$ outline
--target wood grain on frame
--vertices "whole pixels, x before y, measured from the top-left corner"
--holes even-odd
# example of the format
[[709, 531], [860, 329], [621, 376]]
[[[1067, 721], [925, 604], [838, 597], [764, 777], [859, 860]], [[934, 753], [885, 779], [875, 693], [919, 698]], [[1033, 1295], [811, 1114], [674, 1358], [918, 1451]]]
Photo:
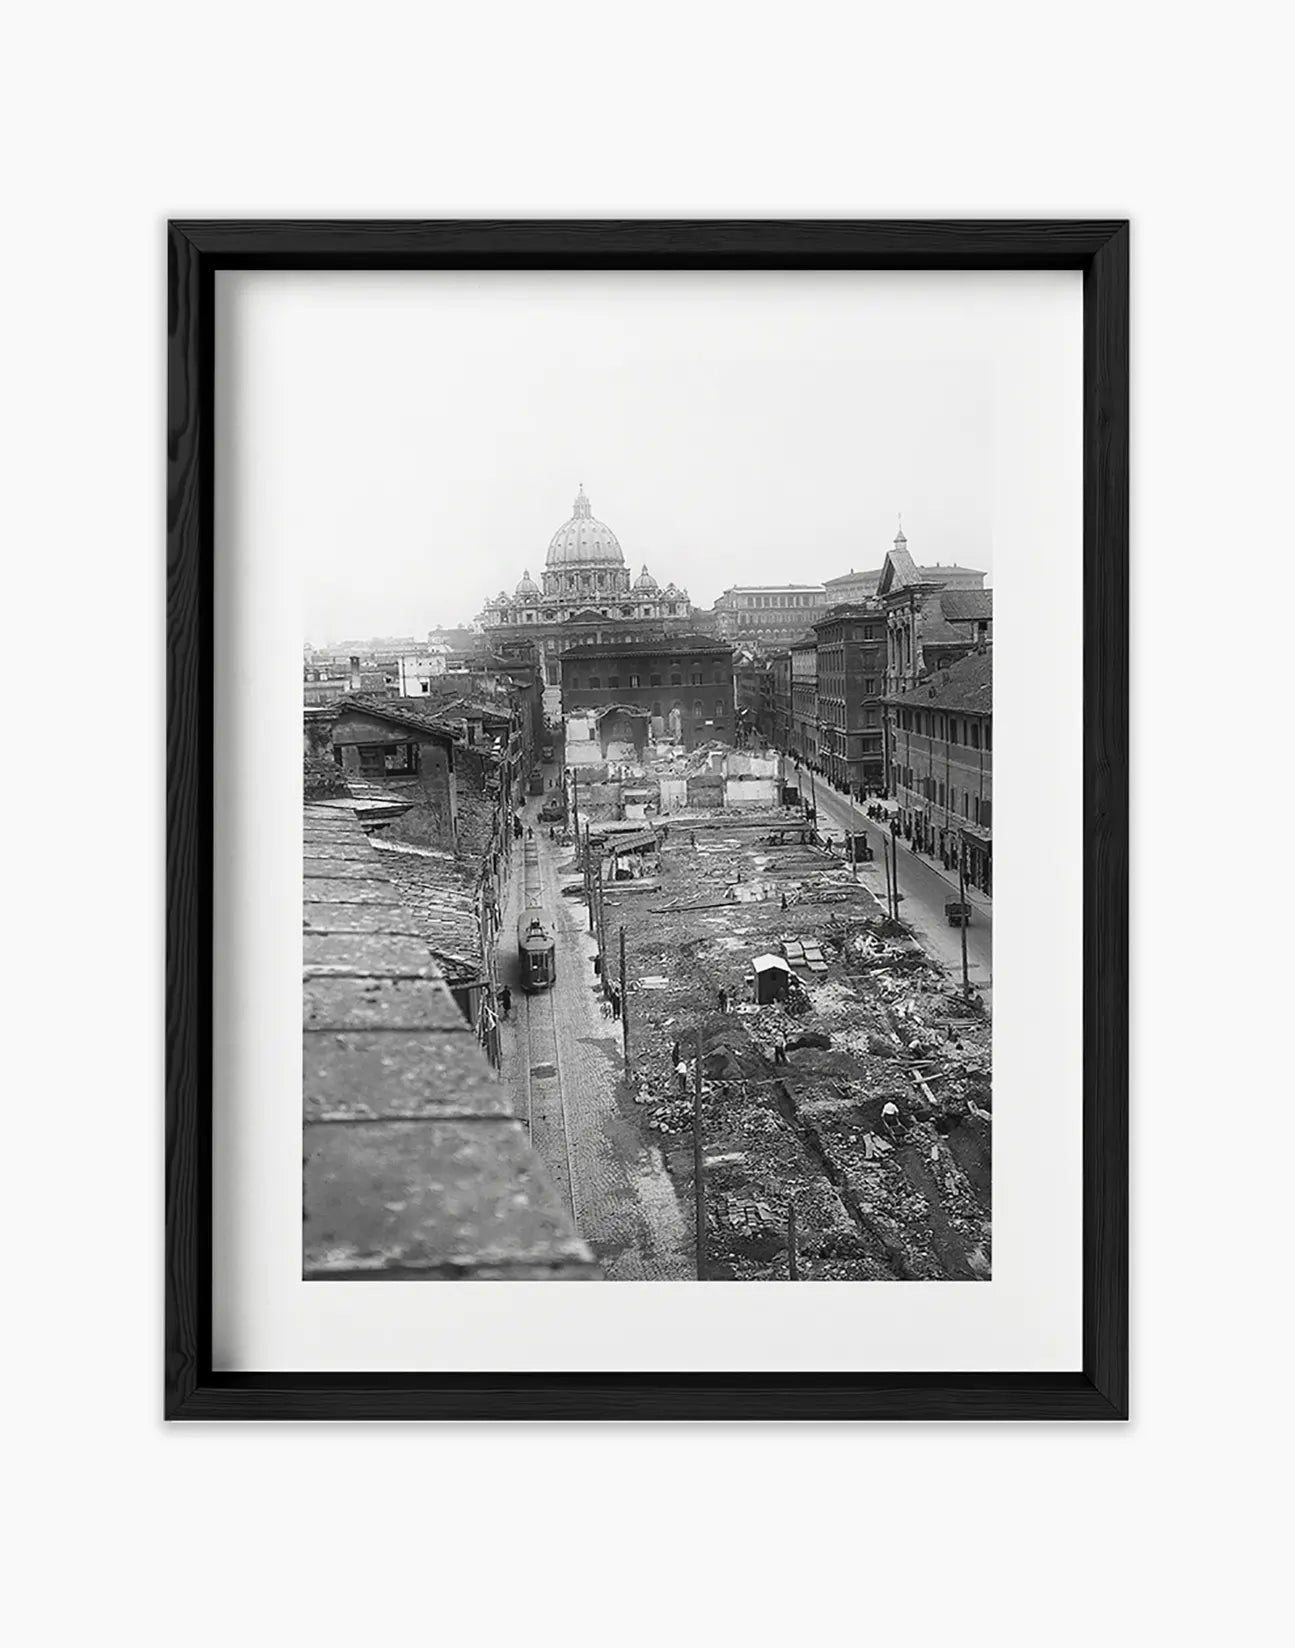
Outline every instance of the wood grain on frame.
[[[250, 221], [172, 222], [168, 234], [167, 751], [165, 1413], [185, 1419], [1107, 1419], [1128, 1416], [1128, 846], [1129, 226], [1123, 220], [701, 221]], [[532, 1374], [525, 1375], [221, 1374], [211, 1369], [213, 541], [214, 274], [231, 269], [1081, 269], [1084, 273], [1084, 933], [1083, 1368], [1070, 1374]]]

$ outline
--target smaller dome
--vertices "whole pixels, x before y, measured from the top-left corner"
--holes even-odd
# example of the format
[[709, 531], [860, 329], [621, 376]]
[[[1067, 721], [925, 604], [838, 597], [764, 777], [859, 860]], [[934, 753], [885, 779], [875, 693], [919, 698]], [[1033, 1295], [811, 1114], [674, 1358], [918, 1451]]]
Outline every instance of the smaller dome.
[[539, 596], [539, 587], [532, 578], [528, 570], [526, 570], [516, 588], [515, 594], [520, 598], [524, 598], [528, 596]]
[[633, 587], [635, 591], [650, 592], [656, 592], [659, 587], [656, 579], [650, 573], [646, 565], [644, 565], [639, 576], [636, 580]]
[[668, 598], [680, 598], [681, 592], [672, 580], [666, 587], [663, 593]]

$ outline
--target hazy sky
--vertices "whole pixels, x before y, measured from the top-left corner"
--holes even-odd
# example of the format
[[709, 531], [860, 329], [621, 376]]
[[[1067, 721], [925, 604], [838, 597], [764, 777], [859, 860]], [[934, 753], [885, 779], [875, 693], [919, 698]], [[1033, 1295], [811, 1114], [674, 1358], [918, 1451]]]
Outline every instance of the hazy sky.
[[[543, 571], [546, 548], [583, 482], [595, 515], [615, 531], [634, 574], [645, 561], [662, 584], [673, 578], [705, 607], [730, 583], [815, 581], [882, 563], [899, 516], [918, 563], [959, 561], [991, 572], [992, 377], [970, 326], [959, 360], [944, 345], [933, 359], [925, 315], [931, 277], [848, 275], [422, 275], [317, 277], [276, 314], [277, 380], [298, 409], [283, 462], [292, 528], [305, 544], [305, 632], [312, 642], [377, 634], [422, 634], [435, 625], [471, 622], [486, 597]], [[932, 300], [947, 307], [947, 284]]]

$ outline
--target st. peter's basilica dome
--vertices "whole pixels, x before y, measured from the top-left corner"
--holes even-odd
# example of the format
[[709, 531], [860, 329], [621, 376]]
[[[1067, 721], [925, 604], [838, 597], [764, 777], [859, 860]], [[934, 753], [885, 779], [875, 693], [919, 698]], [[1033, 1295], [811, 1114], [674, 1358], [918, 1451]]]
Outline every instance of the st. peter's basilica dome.
[[574, 504], [573, 515], [553, 536], [547, 553], [546, 568], [552, 569], [582, 566], [624, 566], [624, 558], [618, 540], [609, 527], [592, 517], [590, 503], [581, 486]]

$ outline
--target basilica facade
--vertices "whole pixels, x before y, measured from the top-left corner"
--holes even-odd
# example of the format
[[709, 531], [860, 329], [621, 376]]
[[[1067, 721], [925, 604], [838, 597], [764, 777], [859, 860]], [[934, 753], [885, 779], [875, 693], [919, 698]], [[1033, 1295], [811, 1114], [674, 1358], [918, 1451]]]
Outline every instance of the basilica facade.
[[495, 650], [507, 653], [520, 641], [531, 642], [544, 671], [546, 715], [555, 720], [560, 711], [560, 656], [570, 646], [591, 643], [642, 641], [694, 630], [693, 612], [687, 591], [670, 582], [663, 589], [645, 565], [634, 579], [614, 531], [593, 516], [590, 503], [581, 485], [569, 520], [557, 529], [549, 543], [540, 584], [526, 570], [511, 596], [504, 591], [487, 600], [477, 622]]

